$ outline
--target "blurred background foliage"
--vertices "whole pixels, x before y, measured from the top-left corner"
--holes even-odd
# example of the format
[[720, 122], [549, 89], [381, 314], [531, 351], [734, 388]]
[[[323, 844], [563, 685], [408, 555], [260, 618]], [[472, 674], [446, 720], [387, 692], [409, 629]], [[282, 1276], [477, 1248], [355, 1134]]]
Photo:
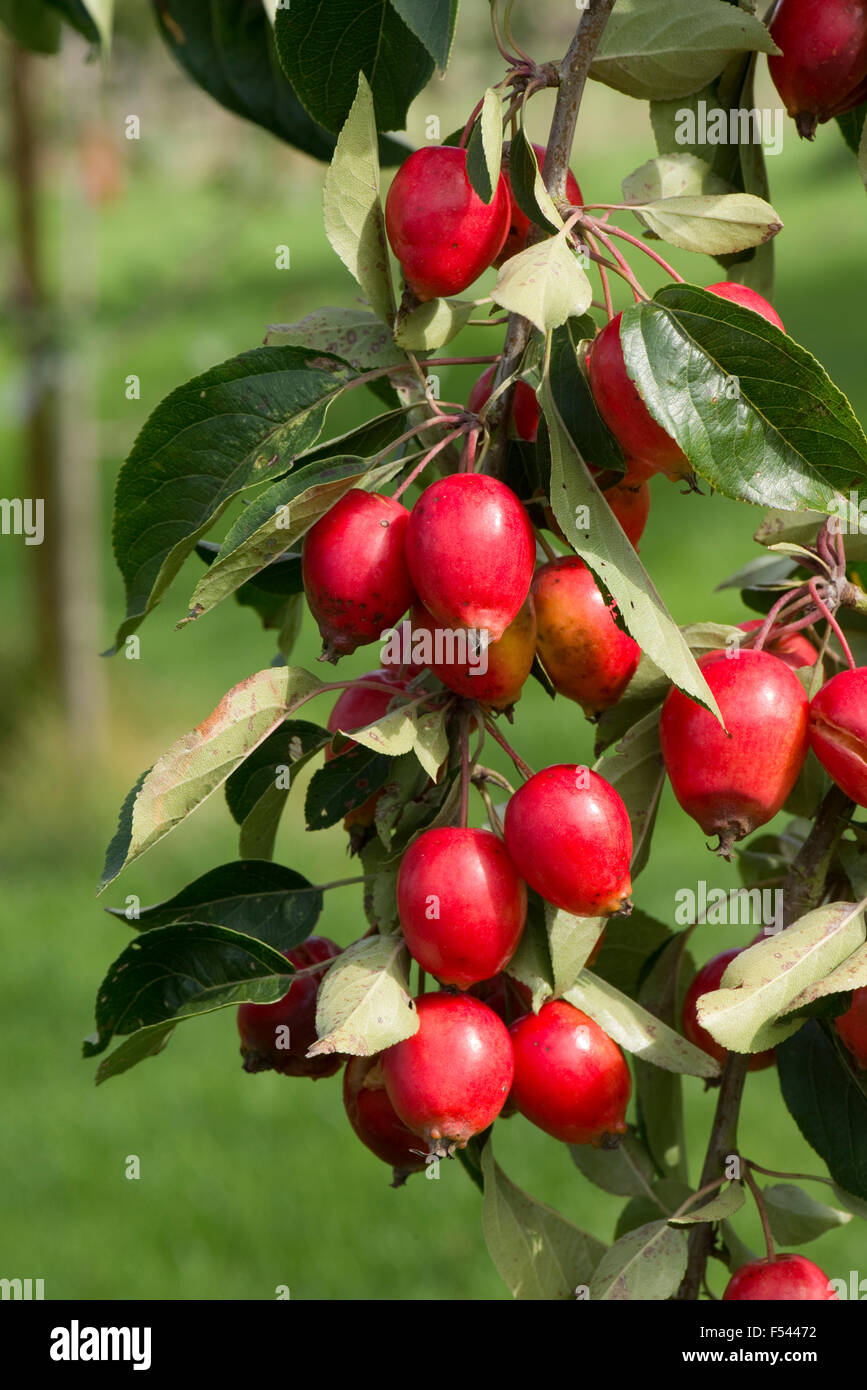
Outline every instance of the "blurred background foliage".
[[[242, 1073], [232, 1009], [181, 1026], [168, 1053], [97, 1090], [79, 1052], [100, 978], [129, 935], [93, 898], [103, 853], [126, 790], [174, 739], [204, 718], [229, 686], [272, 661], [273, 637], [235, 603], [176, 633], [201, 563], [194, 557], [141, 634], [141, 658], [101, 660], [123, 608], [110, 548], [111, 499], [118, 468], [148, 414], [171, 389], [196, 373], [262, 341], [267, 326], [354, 299], [357, 289], [328, 245], [321, 226], [322, 167], [220, 109], [173, 66], [144, 5], [119, 7], [114, 55], [106, 71], [71, 34], [60, 57], [27, 61], [40, 184], [38, 207], [45, 294], [36, 314], [24, 312], [12, 157], [0, 176], [0, 496], [36, 496], [26, 448], [27, 416], [34, 400], [32, 333], [51, 350], [36, 355], [55, 430], [44, 547], [0, 536], [0, 826], [4, 1122], [0, 1129], [0, 1275], [45, 1278], [47, 1298], [271, 1299], [282, 1284], [298, 1299], [499, 1299], [507, 1296], [483, 1248], [479, 1195], [458, 1164], [443, 1164], [439, 1182], [414, 1177], [402, 1192], [388, 1189], [388, 1171], [358, 1143], [344, 1119], [339, 1078], [315, 1083]], [[783, 155], [769, 161], [773, 201], [786, 227], [777, 240], [777, 306], [791, 334], [815, 353], [866, 421], [864, 193], [837, 127], [823, 126], [814, 145], [800, 144], [788, 121]], [[743, 619], [736, 591], [715, 592], [716, 583], [758, 552], [751, 538], [759, 513], [717, 497], [687, 495], [658, 477], [641, 555], [678, 622]], [[593, 1189], [571, 1164], [568, 1151], [518, 1117], [497, 1126], [496, 1154], [512, 1179], [600, 1238], [610, 1241], [621, 1201]], [[655, 153], [646, 106], [589, 84], [572, 162], [589, 202], [618, 201], [620, 179]], [[236, 830], [218, 796], [109, 892], [115, 906], [129, 893], [153, 904], [237, 853]], [[650, 865], [637, 884], [636, 903], [671, 926], [678, 888], [735, 885], [737, 875], [706, 851], [702, 834], [665, 793]], [[422, 144], [432, 114], [444, 135], [463, 122], [477, 94], [500, 74], [483, 4], [463, 7], [452, 67], [415, 101], [406, 139]], [[773, 1069], [749, 1077], [741, 1131], [743, 1151], [769, 1168], [824, 1172], [784, 1110]], [[531, 765], [591, 759], [593, 732], [575, 705], [548, 699], [531, 681], [517, 711], [514, 740]], [[342, 828], [304, 834], [302, 778], [281, 826], [276, 858], [322, 882], [350, 873]], [[515, 18], [526, 48], [543, 59], [564, 51], [575, 14], [523, 3]], [[807, 1252], [833, 1276], [847, 1277], [863, 1252], [863, 1234], [848, 1226], [815, 1242]], [[346, 945], [364, 926], [356, 888], [329, 894], [319, 931]], [[685, 1079], [693, 1180], [698, 1176], [715, 1099], [698, 1080]], [[4, 42], [0, 139], [14, 156], [16, 56]], [[696, 961], [751, 939], [752, 929], [699, 926], [693, 937]], [[721, 278], [715, 263], [671, 252], [678, 270], [700, 284]], [[471, 329], [458, 341], [466, 354], [498, 350], [498, 330]], [[356, 392], [330, 419], [344, 428], [378, 407]], [[465, 399], [475, 370], [443, 371], [442, 396]], [[530, 134], [544, 142], [551, 99], [533, 100]], [[294, 659], [309, 666], [319, 647], [308, 617]], [[735, 1223], [743, 1239], [760, 1249], [759, 1225], [747, 1209]], [[372, 648], [340, 666], [350, 675], [378, 664]], [[757, 104], [777, 105], [762, 62]], [[139, 1156], [141, 1179], [125, 1178], [127, 1156]], [[291, 269], [275, 268], [279, 245], [290, 246]], [[126, 139], [130, 115], [140, 118], [140, 139]], [[126, 398], [129, 376], [140, 378], [140, 399]], [[710, 1286], [720, 1294], [725, 1272], [715, 1265]], [[52, 599], [38, 585], [54, 568]]]

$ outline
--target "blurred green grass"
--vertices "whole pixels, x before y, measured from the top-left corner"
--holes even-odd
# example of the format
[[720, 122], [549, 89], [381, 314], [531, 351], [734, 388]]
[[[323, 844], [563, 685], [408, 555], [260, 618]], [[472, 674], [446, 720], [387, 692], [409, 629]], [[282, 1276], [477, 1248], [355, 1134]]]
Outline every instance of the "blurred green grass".
[[[6, 539], [0, 547], [0, 610], [9, 683], [4, 725], [18, 706], [22, 717], [5, 743], [0, 778], [0, 918], [6, 943], [1, 991], [6, 1114], [0, 1144], [4, 1188], [0, 1274], [45, 1278], [48, 1298], [270, 1299], [284, 1283], [298, 1299], [495, 1299], [507, 1296], [487, 1257], [479, 1224], [479, 1196], [457, 1164], [443, 1165], [439, 1182], [417, 1178], [393, 1193], [385, 1168], [359, 1145], [343, 1119], [339, 1078], [314, 1084], [241, 1072], [232, 1010], [181, 1025], [167, 1053], [97, 1090], [79, 1052], [99, 980], [128, 935], [93, 899], [94, 886], [120, 802], [139, 772], [210, 711], [227, 688], [271, 660], [273, 641], [233, 602], [178, 634], [173, 630], [197, 575], [194, 559], [142, 631], [141, 660], [105, 663], [108, 702], [104, 755], [89, 769], [33, 686], [12, 687], [30, 645], [27, 562], [31, 555]], [[295, 320], [323, 304], [352, 301], [356, 291], [320, 230], [320, 172], [249, 129], [251, 167], [187, 180], [182, 160], [167, 168], [154, 159], [128, 172], [126, 193], [98, 216], [99, 294], [93, 313], [69, 326], [78, 352], [97, 367], [106, 646], [121, 611], [122, 589], [109, 557], [111, 494], [119, 463], [148, 414], [169, 390], [209, 364], [260, 342], [268, 322]], [[813, 147], [800, 147], [789, 130], [784, 156], [771, 164], [773, 199], [787, 227], [778, 241], [778, 307], [791, 334], [815, 352], [865, 420], [863, 239], [864, 195], [838, 133], [828, 128]], [[658, 478], [642, 556], [678, 622], [741, 618], [734, 593], [714, 593], [716, 583], [755, 553], [751, 537], [758, 514], [719, 498], [687, 496]], [[621, 1202], [592, 1189], [573, 1167], [566, 1150], [517, 1117], [496, 1130], [497, 1155], [513, 1179], [602, 1239], [610, 1239]], [[219, 796], [105, 895], [113, 905], [136, 893], [144, 904], [162, 900], [208, 868], [237, 856], [236, 835]], [[644, 110], [592, 85], [574, 161], [587, 197], [613, 201], [619, 177], [654, 153]], [[636, 887], [639, 906], [670, 923], [677, 887], [733, 884], [736, 875], [705, 851], [702, 836], [666, 793], [650, 865]], [[773, 1070], [750, 1077], [743, 1113], [743, 1147], [767, 1167], [823, 1172], [782, 1107]], [[521, 700], [514, 737], [530, 764], [590, 758], [593, 734], [575, 706], [549, 702], [535, 686]], [[299, 790], [283, 821], [276, 856], [319, 882], [340, 876], [346, 860], [341, 828], [305, 836]], [[806, 1251], [836, 1277], [858, 1266], [864, 1239], [851, 1226], [812, 1244]], [[329, 897], [319, 930], [347, 944], [364, 926], [355, 891], [346, 888]], [[697, 1176], [715, 1098], [686, 1080], [692, 1178]], [[0, 486], [6, 496], [18, 492], [16, 415], [8, 408], [0, 420]], [[694, 933], [698, 960], [749, 938], [751, 931], [705, 927]], [[443, 370], [442, 396], [465, 399], [474, 369]], [[12, 399], [16, 345], [0, 327], [0, 370]], [[679, 255], [677, 267], [700, 282], [721, 278], [717, 267]], [[309, 666], [318, 648], [308, 619], [294, 659]], [[759, 1225], [748, 1212], [735, 1222], [744, 1239], [759, 1249]], [[459, 340], [466, 353], [495, 350], [481, 329]], [[63, 234], [62, 212], [49, 194], [48, 214], [55, 246]], [[291, 245], [292, 270], [274, 269], [274, 247]], [[141, 376], [141, 401], [124, 399], [125, 376]], [[346, 662], [348, 675], [377, 664], [372, 651]], [[332, 422], [347, 425], [362, 403], [354, 398]], [[140, 1159], [140, 1179], [124, 1177], [130, 1155]]]

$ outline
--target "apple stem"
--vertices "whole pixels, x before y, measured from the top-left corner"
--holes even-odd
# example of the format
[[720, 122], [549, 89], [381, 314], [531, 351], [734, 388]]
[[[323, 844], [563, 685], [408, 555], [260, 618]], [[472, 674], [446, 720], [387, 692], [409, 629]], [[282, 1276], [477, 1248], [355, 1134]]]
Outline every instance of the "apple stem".
[[[427, 466], [435, 456], [465, 432], [464, 426], [451, 432], [429, 450], [425, 454], [391, 496], [393, 500], [398, 500], [401, 496]], [[445, 421], [436, 421], [440, 423]]]
[[768, 1215], [761, 1191], [748, 1164], [745, 1167], [745, 1179], [755, 1201], [761, 1221], [767, 1252], [767, 1261], [773, 1261], [776, 1256], [776, 1252]]
[[504, 749], [521, 775], [527, 780], [535, 774], [531, 769], [498, 731], [492, 721], [486, 719], [485, 727], [498, 744]]
[[846, 638], [831, 610], [820, 596], [818, 589], [818, 581], [813, 577], [809, 582], [809, 590], [815, 604], [832, 628], [838, 640], [851, 670], [856, 669], [856, 663]]
[[471, 779], [469, 741], [469, 729], [470, 715], [469, 710], [465, 704], [459, 715], [459, 729], [461, 760], [461, 789], [459, 819], [459, 824], [462, 828], [466, 828], [468, 823], [469, 793]]
[[[644, 241], [621, 228], [611, 223], [606, 218], [606, 230], [609, 235], [619, 237], [643, 252], [656, 263], [675, 281], [679, 283], [685, 283], [684, 278], [661, 256], [656, 252]], [[599, 224], [599, 219], [588, 219], [595, 229]]]

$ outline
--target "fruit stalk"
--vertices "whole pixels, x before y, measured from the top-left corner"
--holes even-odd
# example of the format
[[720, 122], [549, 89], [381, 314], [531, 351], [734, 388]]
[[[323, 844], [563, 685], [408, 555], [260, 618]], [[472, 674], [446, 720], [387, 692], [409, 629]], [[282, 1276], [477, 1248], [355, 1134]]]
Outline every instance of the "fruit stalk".
[[[570, 157], [583, 92], [591, 64], [614, 5], [614, 0], [590, 0], [559, 69], [560, 80], [542, 173], [546, 188], [555, 199], [564, 197]], [[490, 421], [491, 443], [484, 464], [485, 470], [495, 476], [501, 471], [505, 456], [507, 423], [511, 416], [514, 385], [493, 404]], [[531, 329], [530, 321], [517, 314], [511, 314], [494, 387], [516, 372], [527, 345]], [[537, 239], [537, 229], [531, 223], [526, 244], [533, 245]]]
[[[784, 927], [789, 926], [807, 912], [820, 905], [829, 869], [836, 845], [853, 805], [837, 787], [833, 787], [824, 799], [811, 832], [791, 866], [784, 889]], [[725, 1066], [712, 1131], [701, 1178], [702, 1186], [712, 1181], [723, 1168], [728, 1157], [737, 1152], [737, 1133], [739, 1114], [749, 1061], [749, 1054], [729, 1053]], [[713, 1223], [701, 1223], [690, 1233], [687, 1271], [677, 1293], [678, 1300], [697, 1300], [711, 1250], [713, 1231]]]

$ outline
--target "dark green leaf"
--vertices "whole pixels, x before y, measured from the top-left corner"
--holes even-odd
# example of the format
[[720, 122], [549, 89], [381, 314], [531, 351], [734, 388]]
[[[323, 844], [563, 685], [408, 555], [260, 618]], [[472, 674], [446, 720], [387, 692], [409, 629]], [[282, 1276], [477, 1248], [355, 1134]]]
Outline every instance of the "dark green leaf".
[[725, 496], [789, 510], [808, 508], [830, 511], [836, 493], [848, 494], [867, 474], [867, 440], [848, 402], [819, 364], [803, 347], [753, 312], [691, 285], [673, 285], [661, 289], [653, 301], [629, 307], [621, 319], [621, 337], [628, 371], [653, 416], [678, 442], [696, 472]]
[[585, 460], [599, 469], [622, 472], [625, 465], [620, 446], [599, 415], [586, 377], [579, 364], [578, 349], [582, 340], [594, 338], [595, 324], [589, 314], [580, 319], [572, 319], [553, 332], [551, 344], [550, 375], [552, 393], [566, 428]]
[[834, 1040], [822, 1024], [812, 1019], [777, 1050], [778, 1067], [783, 1098], [803, 1135], [825, 1162], [834, 1181], [856, 1197], [867, 1199], [867, 1092], [863, 1077], [841, 1043]]
[[45, 0], [0, 0], [0, 24], [11, 38], [23, 49], [44, 54], [53, 54], [59, 50], [61, 41], [61, 25], [59, 16], [46, 6]]
[[332, 741], [332, 734], [315, 724], [302, 720], [290, 720], [283, 723], [262, 743], [252, 753], [228, 779], [225, 790], [226, 798], [231, 814], [237, 823], [241, 824], [247, 819], [270, 789], [275, 786], [282, 770], [288, 769], [293, 778], [300, 765]]
[[841, 131], [848, 146], [857, 157], [859, 151], [864, 127], [867, 116], [867, 103], [864, 103], [836, 118]]
[[[586, 1178], [596, 1186], [611, 1194], [630, 1197], [645, 1193], [654, 1175], [653, 1161], [635, 1131], [632, 1125], [615, 1149], [596, 1148], [591, 1145], [570, 1145], [569, 1150], [573, 1161]], [[658, 1207], [654, 1216], [660, 1216]]]
[[305, 807], [306, 824], [309, 830], [323, 829], [337, 823], [350, 811], [362, 804], [388, 781], [393, 759], [357, 744], [335, 757], [315, 773], [308, 786]]
[[159, 928], [136, 937], [114, 962], [98, 991], [96, 1008], [97, 1040], [85, 1042], [84, 1056], [93, 1056], [104, 1050], [114, 1035], [133, 1033], [143, 1027], [248, 1001], [272, 1002], [285, 994], [291, 983], [292, 968], [279, 951], [261, 941], [220, 926], [190, 923]]
[[357, 0], [292, 0], [291, 6], [277, 10], [275, 33], [280, 62], [301, 101], [314, 120], [335, 133], [341, 129], [356, 96], [359, 70], [364, 72], [373, 92], [378, 131], [404, 129], [408, 107], [433, 74], [435, 62], [387, 0], [369, 0], [360, 8]]
[[[286, 597], [303, 592], [302, 559], [301, 552], [290, 552], [266, 566], [256, 577], [255, 581], [250, 581], [237, 591], [236, 597], [239, 603], [244, 603], [244, 597], [247, 593], [266, 594], [276, 597]], [[221, 548], [219, 544], [200, 540], [195, 547], [197, 555], [209, 566], [215, 562], [219, 556]]]
[[459, 0], [391, 0], [392, 5], [407, 26], [424, 45], [439, 68], [444, 71], [447, 67], [458, 13]]
[[233, 358], [176, 389], [157, 407], [143, 428], [119, 476], [115, 498], [114, 553], [127, 587], [127, 617], [118, 630], [118, 645], [162, 598], [190, 551], [240, 490], [273, 480], [293, 467], [297, 455], [317, 441], [329, 405], [356, 373], [339, 359], [296, 347], [264, 347]]
[[207, 923], [225, 927], [265, 942], [280, 952], [286, 952], [302, 942], [312, 933], [321, 912], [323, 899], [321, 891], [312, 887], [308, 880], [291, 869], [265, 861], [239, 860], [211, 870], [187, 886], [173, 898], [153, 907], [141, 909], [135, 918], [130, 918], [128, 909], [107, 909], [110, 913], [142, 931], [188, 922]]
[[128, 1070], [139, 1062], [160, 1053], [168, 1045], [177, 1024], [173, 1021], [168, 1021], [140, 1029], [128, 1037], [105, 1058], [100, 1062], [94, 1079], [97, 1085]]
[[[55, 10], [78, 32], [89, 42], [96, 44], [100, 42], [99, 30], [83, 0], [47, 0], [48, 4]], [[19, 4], [34, 5], [34, 0], [19, 0]]]

